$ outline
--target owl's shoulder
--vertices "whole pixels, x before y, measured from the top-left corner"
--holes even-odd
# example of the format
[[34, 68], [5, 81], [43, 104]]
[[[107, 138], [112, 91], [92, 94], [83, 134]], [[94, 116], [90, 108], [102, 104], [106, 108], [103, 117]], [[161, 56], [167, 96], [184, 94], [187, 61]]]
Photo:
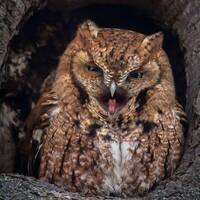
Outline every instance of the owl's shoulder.
[[42, 142], [42, 138], [43, 138], [46, 132], [46, 127], [48, 127], [51, 119], [58, 111], [59, 110], [57, 97], [55, 92], [53, 92], [51, 88], [46, 87], [43, 91], [41, 95], [41, 96], [29, 115], [24, 124], [23, 130], [25, 133], [25, 138], [22, 138], [20, 144], [20, 149], [21, 159], [22, 157], [21, 165], [25, 166], [26, 164], [28, 167], [28, 169], [24, 169], [26, 174], [28, 170], [28, 174], [33, 175], [35, 170], [34, 169], [38, 154], [39, 154]]

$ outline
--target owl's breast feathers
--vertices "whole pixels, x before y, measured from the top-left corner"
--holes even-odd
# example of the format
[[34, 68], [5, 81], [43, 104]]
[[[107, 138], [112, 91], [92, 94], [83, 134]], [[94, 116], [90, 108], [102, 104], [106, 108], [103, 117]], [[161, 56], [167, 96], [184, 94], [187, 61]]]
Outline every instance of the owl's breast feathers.
[[45, 179], [58, 185], [64, 185], [66, 189], [75, 192], [80, 192], [86, 194], [111, 194], [129, 196], [136, 192], [141, 193], [148, 190], [157, 182], [174, 171], [181, 154], [183, 143], [183, 137], [180, 122], [180, 118], [182, 111], [180, 107], [176, 111], [170, 110], [164, 113], [154, 112], [154, 121], [142, 121], [139, 117], [121, 119], [112, 124], [104, 123], [93, 117], [89, 111], [85, 107], [78, 113], [67, 109], [63, 103], [58, 101], [54, 92], [49, 91], [44, 94], [33, 110], [26, 123], [26, 128], [28, 135], [26, 142], [27, 147], [26, 151], [28, 158], [28, 173]]

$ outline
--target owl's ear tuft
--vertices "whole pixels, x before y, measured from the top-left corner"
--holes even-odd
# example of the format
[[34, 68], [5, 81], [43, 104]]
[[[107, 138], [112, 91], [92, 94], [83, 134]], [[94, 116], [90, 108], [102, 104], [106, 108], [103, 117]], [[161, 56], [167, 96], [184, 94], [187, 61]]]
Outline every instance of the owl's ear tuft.
[[96, 38], [98, 35], [99, 29], [97, 25], [93, 22], [89, 20], [88, 19], [87, 24], [91, 35]]
[[90, 20], [87, 20], [83, 22], [80, 26], [78, 30], [78, 31], [81, 35], [82, 36], [90, 36], [94, 38], [97, 38], [99, 30], [99, 28], [94, 22]]
[[153, 34], [149, 36], [146, 36], [142, 42], [141, 47], [145, 50], [152, 53], [153, 52], [154, 52], [162, 48], [163, 40], [163, 34], [162, 32], [158, 32], [158, 33]]

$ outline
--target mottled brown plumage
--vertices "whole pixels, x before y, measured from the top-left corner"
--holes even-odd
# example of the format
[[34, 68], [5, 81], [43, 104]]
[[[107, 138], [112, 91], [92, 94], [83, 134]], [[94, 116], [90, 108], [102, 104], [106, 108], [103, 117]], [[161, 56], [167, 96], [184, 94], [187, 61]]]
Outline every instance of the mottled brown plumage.
[[[78, 192], [89, 195], [95, 194], [104, 195], [133, 196], [137, 194], [141, 194], [151, 189], [157, 183], [165, 177], [172, 174], [178, 163], [182, 150], [184, 140], [182, 126], [180, 122], [185, 114], [176, 102], [171, 67], [166, 54], [162, 49], [162, 32], [147, 36], [132, 31], [108, 28], [100, 28], [90, 21], [86, 21], [80, 26], [74, 39], [69, 45], [60, 60], [53, 83], [42, 93], [40, 99], [28, 118], [25, 125], [27, 133], [25, 146], [29, 148], [23, 151], [27, 156], [29, 173], [34, 174], [38, 171], [38, 176], [52, 183], [64, 186], [68, 191]], [[40, 162], [38, 170], [35, 164], [36, 160]]]

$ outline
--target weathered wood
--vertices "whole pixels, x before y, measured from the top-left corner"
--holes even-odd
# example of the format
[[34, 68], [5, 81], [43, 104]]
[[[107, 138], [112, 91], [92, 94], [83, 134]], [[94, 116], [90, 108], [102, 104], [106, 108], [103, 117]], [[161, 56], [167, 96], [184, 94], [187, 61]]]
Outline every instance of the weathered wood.
[[[163, 25], [170, 29], [179, 36], [181, 46], [184, 51], [185, 68], [187, 81], [187, 95], [186, 108], [188, 115], [188, 120], [189, 124], [186, 139], [185, 151], [180, 165], [175, 174], [171, 177], [165, 180], [151, 192], [146, 196], [140, 199], [200, 199], [200, 119], [200, 69], [199, 65], [200, 61], [200, 0], [183, 0], [179, 1], [165, 0], [156, 1], [152, 0], [138, 0], [140, 1], [125, 0], [122, 4], [130, 5], [134, 5], [139, 8], [143, 9], [162, 25]], [[43, 5], [43, 0], [1, 0], [0, 5], [0, 63], [1, 79], [6, 77], [4, 65], [9, 48], [9, 45], [12, 38], [18, 31], [27, 18], [27, 16], [32, 14]], [[0, 175], [0, 199], [53, 199], [57, 198], [64, 199], [86, 199], [79, 196], [68, 193], [54, 186], [26, 177], [15, 175]], [[57, 1], [51, 1], [51, 4], [60, 3], [69, 9], [82, 6], [91, 2], [100, 3], [114, 3], [119, 4], [123, 2], [119, 0], [83, 0], [59, 0]]]
[[[4, 175], [2, 174], [0, 177], [0, 199], [4, 200], [7, 199], [23, 200], [32, 199], [52, 199], [50, 200], [56, 199], [77, 200], [85, 200], [87, 199], [77, 194], [69, 193], [65, 191], [61, 188], [59, 188], [51, 184], [29, 177], [27, 177], [15, 174], [15, 175], [10, 174]], [[86, 198], [88, 199], [95, 200], [101, 200], [106, 199], [108, 198], [101, 197], [94, 197], [90, 198]]]

